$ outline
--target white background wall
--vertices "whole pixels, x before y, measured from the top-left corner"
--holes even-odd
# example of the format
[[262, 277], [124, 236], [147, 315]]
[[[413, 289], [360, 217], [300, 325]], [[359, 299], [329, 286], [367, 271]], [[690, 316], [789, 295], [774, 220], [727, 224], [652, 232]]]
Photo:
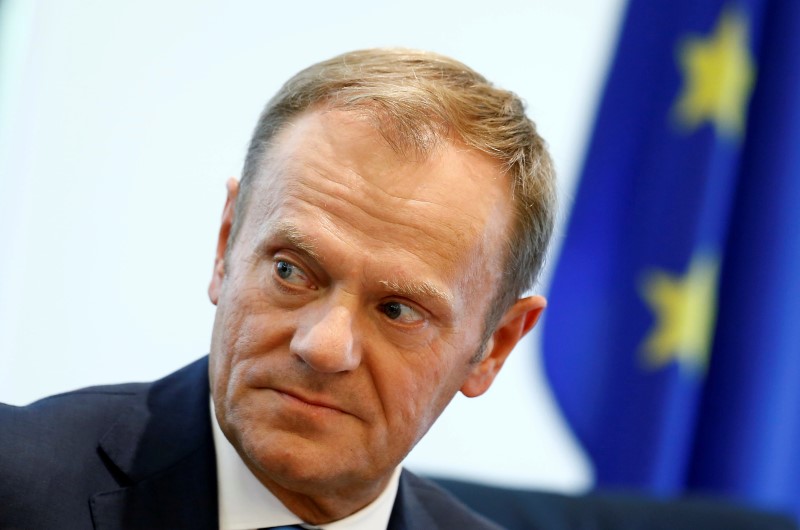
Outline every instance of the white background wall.
[[[0, 401], [21, 405], [42, 396], [87, 385], [159, 378], [207, 352], [214, 309], [206, 295], [226, 178], [239, 173], [249, 135], [262, 105], [290, 75], [311, 63], [351, 49], [398, 45], [434, 50], [461, 59], [499, 85], [516, 91], [528, 102], [529, 112], [550, 144], [561, 177], [562, 201], [567, 206], [623, 8], [621, 0], [512, 0], [440, 2], [417, 0], [387, 3], [364, 0], [321, 2], [6, 0], [0, 4], [0, 362]], [[409, 458], [406, 465], [416, 470], [514, 485], [576, 491], [591, 484], [591, 470], [559, 416], [541, 374], [537, 333], [519, 345], [489, 394], [472, 401], [459, 396]]]

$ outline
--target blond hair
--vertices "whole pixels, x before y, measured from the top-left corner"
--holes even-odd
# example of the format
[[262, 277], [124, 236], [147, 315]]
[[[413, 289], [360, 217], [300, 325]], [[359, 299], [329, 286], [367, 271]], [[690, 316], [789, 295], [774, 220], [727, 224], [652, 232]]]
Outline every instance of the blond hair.
[[[267, 104], [255, 128], [243, 168], [237, 212], [245, 212], [249, 188], [259, 171], [259, 166], [276, 133], [294, 117], [314, 106], [358, 111], [373, 119], [384, 138], [397, 152], [426, 155], [439, 141], [455, 139], [496, 159], [510, 178], [515, 209], [513, 227], [507, 239], [507, 255], [504, 261], [504, 278], [487, 317], [487, 331], [491, 330], [510, 305], [532, 287], [543, 263], [555, 216], [555, 190], [553, 165], [543, 140], [537, 133], [534, 123], [525, 115], [523, 102], [514, 93], [494, 87], [485, 78], [462, 63], [436, 53], [402, 49], [370, 49], [346, 53], [311, 66], [292, 77]], [[238, 213], [230, 237], [235, 237], [242, 216]]]

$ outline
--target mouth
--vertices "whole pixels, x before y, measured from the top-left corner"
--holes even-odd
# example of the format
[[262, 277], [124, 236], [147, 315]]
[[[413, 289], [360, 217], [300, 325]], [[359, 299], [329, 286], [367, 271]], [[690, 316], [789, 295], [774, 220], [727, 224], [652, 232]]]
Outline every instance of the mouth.
[[328, 413], [349, 414], [348, 412], [333, 404], [324, 400], [306, 397], [290, 391], [279, 389], [273, 389], [277, 394], [291, 405], [303, 408], [307, 408], [310, 412], [323, 413]]

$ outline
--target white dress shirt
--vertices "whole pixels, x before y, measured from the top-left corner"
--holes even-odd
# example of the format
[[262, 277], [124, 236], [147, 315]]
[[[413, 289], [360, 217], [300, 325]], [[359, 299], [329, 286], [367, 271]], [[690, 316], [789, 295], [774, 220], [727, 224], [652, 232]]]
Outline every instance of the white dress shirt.
[[304, 528], [327, 530], [381, 530], [387, 528], [399, 485], [401, 466], [397, 467], [383, 492], [372, 502], [357, 512], [343, 519], [317, 526], [306, 524], [279, 501], [255, 476], [241, 459], [236, 450], [224, 435], [217, 422], [212, 401], [211, 406], [211, 419], [216, 456], [218, 491], [219, 525], [220, 530], [253, 530], [267, 527], [301, 524]]

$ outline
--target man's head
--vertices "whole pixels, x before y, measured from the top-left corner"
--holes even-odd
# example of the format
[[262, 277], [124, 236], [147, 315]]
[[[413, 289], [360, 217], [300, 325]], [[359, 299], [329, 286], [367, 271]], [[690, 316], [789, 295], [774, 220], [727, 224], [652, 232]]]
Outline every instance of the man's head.
[[311, 522], [324, 522], [352, 513], [377, 496], [395, 467], [431, 425], [458, 390], [471, 397], [486, 391], [514, 345], [535, 323], [545, 303], [541, 297], [520, 298], [538, 272], [553, 221], [553, 173], [542, 143], [514, 94], [496, 89], [460, 63], [429, 53], [379, 50], [351, 53], [311, 67], [291, 79], [265, 109], [253, 138], [240, 185], [231, 180], [219, 238], [216, 261], [209, 294], [218, 307], [211, 347], [212, 394], [221, 427], [255, 475], [291, 509]]
[[264, 156], [275, 134], [298, 115], [315, 106], [347, 110], [370, 119], [392, 148], [405, 156], [423, 158], [442, 141], [455, 140], [484, 153], [496, 160], [510, 181], [510, 192], [513, 198], [513, 226], [504, 240], [506, 256], [504, 275], [487, 320], [487, 327], [493, 326], [508, 306], [532, 287], [544, 261], [554, 221], [555, 207], [555, 186], [553, 166], [543, 139], [538, 135], [534, 123], [525, 115], [523, 102], [514, 93], [495, 87], [478, 73], [454, 59], [430, 52], [401, 49], [372, 49], [347, 53], [313, 65], [292, 77], [267, 104], [255, 128], [244, 165], [232, 238], [236, 235], [248, 200], [250, 184], [260, 172]]

